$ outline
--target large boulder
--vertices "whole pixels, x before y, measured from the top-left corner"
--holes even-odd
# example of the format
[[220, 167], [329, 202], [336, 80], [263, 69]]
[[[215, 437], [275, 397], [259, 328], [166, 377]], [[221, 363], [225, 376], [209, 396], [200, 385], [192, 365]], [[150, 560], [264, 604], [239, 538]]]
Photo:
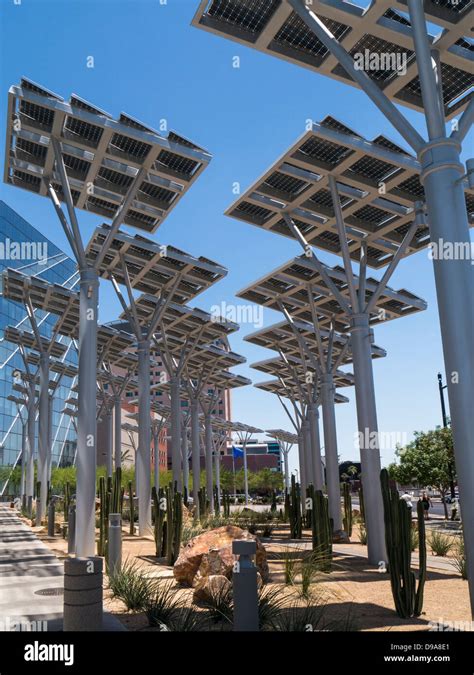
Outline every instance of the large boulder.
[[[192, 587], [199, 570], [199, 579], [210, 574], [219, 574], [227, 577], [231, 577], [233, 560], [232, 547], [233, 539], [255, 540], [257, 545], [256, 564], [264, 583], [268, 578], [269, 572], [265, 548], [256, 536], [236, 526], [228, 525], [207, 531], [191, 539], [181, 552], [174, 565], [174, 576], [178, 583]], [[200, 568], [203, 562], [202, 571]]]

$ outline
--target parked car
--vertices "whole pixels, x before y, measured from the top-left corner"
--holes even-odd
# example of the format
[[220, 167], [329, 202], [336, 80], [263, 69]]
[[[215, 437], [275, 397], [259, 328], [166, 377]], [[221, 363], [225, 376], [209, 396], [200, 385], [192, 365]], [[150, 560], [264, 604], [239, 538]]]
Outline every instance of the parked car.
[[455, 490], [455, 494], [454, 498], [452, 497], [450, 493], [446, 495], [445, 496], [445, 497], [441, 499], [441, 501], [446, 503], [449, 504], [453, 503], [454, 500], [458, 501], [459, 499], [459, 494], [458, 490]]

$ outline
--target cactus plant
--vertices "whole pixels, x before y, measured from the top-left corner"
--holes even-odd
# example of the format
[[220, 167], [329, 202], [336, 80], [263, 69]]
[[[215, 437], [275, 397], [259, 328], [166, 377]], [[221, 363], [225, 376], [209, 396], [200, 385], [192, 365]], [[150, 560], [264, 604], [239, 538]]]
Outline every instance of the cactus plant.
[[349, 538], [352, 534], [352, 527], [353, 523], [352, 518], [352, 506], [351, 491], [349, 483], [345, 482], [342, 484], [343, 490], [343, 500], [344, 506], [343, 527]]
[[360, 516], [361, 520], [365, 527], [366, 522], [365, 515], [365, 510], [364, 499], [363, 486], [361, 483], [358, 494], [359, 494], [359, 498]]
[[166, 488], [166, 556], [168, 565], [173, 565], [179, 554], [181, 544], [182, 524], [182, 495], [170, 486]]
[[208, 507], [209, 503], [207, 497], [206, 489], [207, 488], [203, 487], [198, 490], [199, 517], [201, 521], [205, 520], [208, 514]]
[[99, 479], [99, 498], [100, 502], [99, 515], [99, 528], [98, 551], [97, 551], [99, 556], [104, 556], [106, 548], [106, 486], [105, 479], [102, 475]]
[[219, 493], [217, 486], [214, 486], [213, 490], [214, 512], [217, 518], [220, 514]]
[[70, 488], [70, 483], [68, 480], [65, 485], [64, 492], [64, 520], [67, 524], [68, 521], [69, 515], [69, 508], [71, 499]]
[[291, 488], [289, 498], [289, 508], [288, 506], [290, 525], [290, 537], [294, 539], [302, 539], [302, 525], [301, 502], [300, 487], [293, 475], [291, 478]]
[[154, 533], [156, 553], [157, 558], [164, 555], [163, 538], [163, 532], [165, 521], [165, 496], [163, 488], [159, 488], [158, 493], [154, 486], [152, 489], [152, 495], [154, 506]]
[[270, 510], [272, 513], [276, 513], [277, 509], [277, 499], [276, 492], [274, 489], [272, 492], [272, 498]]
[[328, 499], [321, 491], [317, 490], [311, 485], [310, 488], [310, 493], [312, 508], [312, 544], [321, 569], [325, 571], [329, 572], [331, 568], [332, 552], [332, 527], [329, 512]]
[[222, 496], [223, 506], [223, 514], [225, 518], [229, 518], [231, 513], [230, 509], [231, 503], [231, 499], [230, 494], [226, 491], [224, 491]]
[[135, 508], [132, 484], [132, 481], [128, 482], [129, 503], [130, 523], [130, 528], [129, 533], [132, 537], [134, 534], [135, 509]]
[[411, 510], [405, 501], [400, 498], [397, 489], [390, 485], [387, 469], [382, 469], [380, 476], [384, 509], [385, 535], [388, 559], [388, 571], [390, 575], [392, 593], [397, 614], [404, 619], [420, 615], [422, 611], [424, 586], [426, 578], [426, 544], [424, 514], [422, 504], [418, 501], [417, 510], [418, 531], [419, 539], [419, 564], [418, 585], [417, 587], [415, 574], [411, 569], [411, 535], [412, 521]]

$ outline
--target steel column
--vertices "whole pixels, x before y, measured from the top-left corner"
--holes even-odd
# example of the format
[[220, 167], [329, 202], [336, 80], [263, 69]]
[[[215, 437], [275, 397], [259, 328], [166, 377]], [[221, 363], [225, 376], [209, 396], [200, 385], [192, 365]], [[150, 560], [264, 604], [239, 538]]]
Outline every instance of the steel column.
[[173, 376], [170, 380], [170, 399], [171, 413], [170, 417], [171, 421], [171, 448], [173, 484], [177, 484], [178, 491], [182, 492], [181, 450], [182, 422], [181, 417], [180, 384], [180, 380], [179, 376]]
[[37, 519], [39, 523], [46, 515], [46, 506], [48, 490], [48, 438], [49, 416], [49, 356], [47, 352], [41, 352], [39, 359], [40, 387], [39, 400], [38, 452], [37, 481], [41, 482], [39, 501], [37, 496]]
[[333, 529], [335, 533], [342, 530], [342, 522], [340, 492], [340, 485], [338, 451], [336, 426], [335, 411], [335, 388], [333, 375], [331, 373], [323, 374], [321, 385], [321, 393], [324, 437], [327, 491], [330, 517], [333, 521]]
[[95, 520], [97, 423], [96, 418], [96, 375], [98, 297], [99, 283], [98, 276], [95, 270], [88, 268], [80, 269], [80, 310], [79, 333], [78, 394], [77, 447], [76, 461], [77, 471], [76, 528], [76, 556], [81, 557], [89, 557], [95, 555]]
[[205, 459], [206, 481], [206, 487], [207, 497], [209, 501], [211, 514], [213, 512], [214, 506], [213, 483], [213, 451], [212, 428], [212, 419], [210, 411], [205, 411]]
[[197, 399], [192, 399], [191, 404], [191, 433], [192, 455], [193, 488], [192, 492], [194, 505], [197, 515], [199, 515], [199, 497], [198, 492], [200, 488], [200, 474], [201, 470], [200, 463], [200, 439], [199, 416], [199, 405]]
[[106, 410], [106, 468], [107, 476], [112, 476], [113, 470], [113, 410], [108, 403]]
[[120, 396], [114, 396], [114, 446], [115, 464], [115, 468], [121, 468], [122, 464], [121, 458], [122, 450], [122, 437], [121, 398]]
[[143, 339], [137, 342], [138, 362], [138, 448], [136, 455], [136, 488], [138, 499], [139, 521], [139, 536], [145, 536], [151, 532], [151, 482], [150, 478], [151, 462], [151, 428], [150, 407], [151, 403], [150, 388], [150, 339]]
[[186, 489], [186, 494], [189, 494], [189, 468], [188, 445], [188, 434], [187, 425], [183, 419], [182, 430], [181, 450], [182, 460], [182, 465], [183, 469], [182, 473], [183, 487], [183, 497], [184, 495], [184, 489]]
[[315, 472], [314, 465], [314, 458], [312, 444], [311, 433], [308, 414], [302, 424], [303, 435], [304, 439], [305, 463], [305, 471], [306, 483], [305, 488], [314, 483]]
[[160, 470], [159, 441], [160, 433], [156, 430], [154, 430], [153, 437], [153, 445], [154, 467], [154, 485], [157, 491], [158, 491], [160, 484]]
[[316, 404], [313, 403], [308, 406], [308, 423], [310, 435], [310, 444], [313, 468], [313, 483], [316, 490], [323, 490], [324, 485], [323, 470], [321, 454], [321, 450], [319, 426], [319, 412]]
[[[218, 446], [215, 451], [215, 473], [216, 479], [217, 497], [218, 501], [217, 508], [220, 513], [221, 494], [220, 475], [220, 449]], [[217, 445], [219, 446], [219, 441]]]
[[284, 451], [283, 453], [284, 457], [284, 461], [285, 483], [285, 487], [288, 492], [290, 488], [289, 462], [288, 459], [288, 451]]
[[35, 418], [36, 414], [35, 397], [35, 393], [34, 382], [29, 391], [27, 412], [28, 416], [28, 447], [26, 469], [26, 492], [28, 512], [31, 514], [33, 496], [34, 494], [34, 465], [35, 443]]
[[245, 504], [248, 505], [249, 497], [248, 478], [248, 474], [247, 451], [247, 439], [245, 439], [243, 443], [243, 456], [244, 478], [244, 484], [245, 500]]
[[371, 351], [372, 337], [373, 333], [369, 325], [369, 316], [365, 313], [351, 315], [351, 347], [353, 359], [360, 451], [367, 531], [368, 555], [369, 562], [374, 565], [387, 560], [384, 531], [384, 513], [380, 479], [381, 464], [379, 448], [377, 417]]

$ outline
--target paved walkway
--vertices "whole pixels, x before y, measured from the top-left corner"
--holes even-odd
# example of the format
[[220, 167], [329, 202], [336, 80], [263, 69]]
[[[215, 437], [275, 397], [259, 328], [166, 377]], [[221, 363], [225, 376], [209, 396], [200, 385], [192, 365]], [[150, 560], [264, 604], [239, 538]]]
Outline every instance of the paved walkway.
[[[64, 584], [63, 579], [64, 565], [19, 517], [15, 509], [0, 503], [0, 631], [19, 630], [26, 630], [26, 622], [37, 622], [31, 626], [30, 630], [39, 630], [58, 631], [62, 630]], [[112, 615], [104, 612], [104, 631], [124, 631], [125, 627]], [[20, 629], [19, 624], [24, 624]]]

